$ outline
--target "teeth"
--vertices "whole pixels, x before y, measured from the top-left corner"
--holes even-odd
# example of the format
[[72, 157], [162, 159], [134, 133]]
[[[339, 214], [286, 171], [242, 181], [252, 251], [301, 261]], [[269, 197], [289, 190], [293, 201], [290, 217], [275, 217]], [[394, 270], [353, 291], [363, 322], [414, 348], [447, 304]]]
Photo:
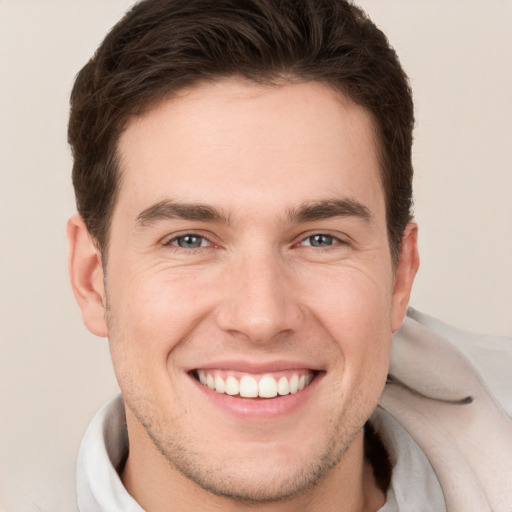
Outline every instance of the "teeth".
[[249, 376], [244, 376], [240, 381], [240, 388], [239, 392], [241, 397], [258, 397], [258, 385], [257, 381], [253, 378]]
[[224, 379], [218, 375], [216, 375], [214, 379], [215, 386], [215, 390], [219, 393], [224, 393], [226, 390]]
[[270, 398], [276, 397], [278, 393], [276, 380], [271, 376], [263, 376], [260, 380], [258, 385], [259, 389], [259, 397]]
[[290, 389], [289, 382], [287, 378], [283, 376], [284, 377], [281, 377], [277, 383], [277, 391], [279, 395], [286, 395], [290, 393]]
[[233, 376], [228, 376], [224, 379], [221, 375], [213, 373], [208, 373], [203, 370], [198, 370], [197, 375], [200, 382], [209, 388], [214, 390], [219, 393], [224, 393], [231, 396], [240, 395], [241, 397], [250, 398], [260, 397], [265, 398], [273, 398], [279, 395], [282, 396], [295, 393], [302, 390], [310, 384], [313, 379], [313, 374], [294, 374], [289, 379], [285, 376], [281, 376], [277, 381], [272, 375], [262, 375], [258, 382], [254, 377], [245, 374], [240, 380]]
[[226, 391], [225, 389], [226, 394], [231, 395], [238, 395], [240, 386], [239, 381], [235, 377], [229, 376], [226, 380], [225, 385], [226, 383]]
[[291, 394], [293, 394], [297, 392], [298, 390], [299, 381], [299, 377], [297, 375], [293, 375], [290, 380], [289, 385], [289, 389]]

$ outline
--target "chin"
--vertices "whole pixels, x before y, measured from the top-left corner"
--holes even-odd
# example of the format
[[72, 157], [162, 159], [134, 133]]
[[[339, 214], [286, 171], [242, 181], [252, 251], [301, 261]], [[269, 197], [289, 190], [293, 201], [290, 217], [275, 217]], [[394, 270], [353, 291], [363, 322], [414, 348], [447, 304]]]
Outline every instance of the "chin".
[[[220, 439], [210, 439], [205, 444], [175, 431], [171, 441], [166, 437], [159, 437], [149, 428], [145, 428], [158, 450], [165, 458], [172, 471], [180, 473], [188, 483], [198, 487], [211, 494], [234, 501], [249, 503], [266, 503], [290, 500], [304, 494], [318, 486], [340, 462], [352, 446], [357, 435], [362, 432], [362, 426], [340, 421], [322, 436], [309, 435], [302, 441], [298, 439], [263, 442], [228, 445], [226, 439], [222, 439], [223, 449], [219, 452]], [[194, 451], [189, 447], [195, 446]]]
[[284, 460], [275, 457], [271, 458], [260, 457], [257, 461], [246, 459], [242, 461], [224, 461], [218, 466], [200, 466], [188, 460], [185, 465], [183, 460], [171, 462], [178, 471], [190, 481], [194, 483], [209, 493], [235, 501], [251, 503], [265, 503], [281, 501], [292, 499], [315, 487], [322, 479], [339, 461], [342, 457], [343, 451], [339, 453], [329, 452], [314, 460], [301, 461], [292, 456], [288, 457]]

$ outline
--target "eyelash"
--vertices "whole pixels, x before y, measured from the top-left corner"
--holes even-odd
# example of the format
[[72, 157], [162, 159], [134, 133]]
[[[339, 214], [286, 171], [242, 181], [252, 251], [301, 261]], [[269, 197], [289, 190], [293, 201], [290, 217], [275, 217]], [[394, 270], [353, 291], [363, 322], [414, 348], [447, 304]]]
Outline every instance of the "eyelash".
[[[191, 232], [185, 232], [187, 233], [180, 234], [173, 237], [171, 239], [164, 243], [164, 246], [171, 246], [177, 249], [175, 250], [183, 249], [191, 252], [195, 252], [203, 250], [210, 246], [214, 246], [215, 244], [205, 236], [197, 233]], [[191, 248], [181, 247], [173, 242], [179, 241], [188, 237], [201, 239], [201, 244], [205, 241], [209, 244], [205, 246], [201, 245], [199, 247], [193, 247]]]
[[[203, 251], [210, 247], [214, 247], [217, 245], [206, 236], [192, 231], [174, 236], [163, 244], [165, 246], [174, 248], [176, 250], [182, 249], [186, 251], [195, 253]], [[316, 250], [329, 250], [334, 247], [349, 245], [349, 242], [345, 239], [327, 232], [314, 232], [306, 236], [302, 235], [299, 241], [293, 244], [294, 246], [316, 248]], [[192, 237], [201, 239], [201, 245], [197, 247], [190, 247], [188, 248], [179, 246], [178, 241], [187, 237]], [[331, 244], [322, 247], [311, 244], [311, 240], [315, 237], [325, 237], [332, 240]], [[302, 245], [306, 240], [310, 240], [310, 244], [306, 245]], [[203, 242], [207, 242], [207, 245], [202, 246]]]
[[315, 246], [310, 243], [309, 247], [317, 247], [320, 249], [328, 250], [332, 247], [335, 247], [341, 245], [348, 245], [348, 241], [338, 236], [331, 234], [328, 232], [316, 232], [312, 234], [309, 234], [305, 237], [301, 238], [299, 244], [301, 244], [307, 240], [316, 237], [325, 237], [331, 239], [332, 243], [326, 246], [322, 247]]

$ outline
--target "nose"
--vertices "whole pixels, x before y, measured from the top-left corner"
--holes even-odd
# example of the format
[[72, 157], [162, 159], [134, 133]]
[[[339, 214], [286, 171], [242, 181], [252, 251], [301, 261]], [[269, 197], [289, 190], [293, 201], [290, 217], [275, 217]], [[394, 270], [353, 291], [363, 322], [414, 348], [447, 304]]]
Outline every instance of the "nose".
[[270, 343], [278, 337], [286, 335], [298, 329], [302, 318], [302, 310], [293, 289], [293, 279], [284, 262], [280, 261], [279, 255], [270, 254], [265, 256], [248, 256], [230, 266], [230, 271], [223, 284], [224, 292], [224, 300], [217, 310], [217, 320], [219, 327], [233, 335], [241, 336], [255, 343]]

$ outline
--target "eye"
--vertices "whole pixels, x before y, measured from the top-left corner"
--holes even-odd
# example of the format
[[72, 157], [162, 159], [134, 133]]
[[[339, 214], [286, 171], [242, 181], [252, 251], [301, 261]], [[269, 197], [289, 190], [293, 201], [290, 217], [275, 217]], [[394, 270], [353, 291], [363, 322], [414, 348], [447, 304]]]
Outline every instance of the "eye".
[[326, 234], [318, 233], [320, 234], [315, 234], [308, 237], [302, 240], [301, 245], [323, 248], [331, 246], [336, 243], [341, 241], [338, 239], [330, 235]]
[[205, 238], [201, 236], [194, 234], [187, 234], [178, 236], [171, 239], [168, 244], [182, 248], [189, 249], [194, 249], [211, 245], [209, 241]]

